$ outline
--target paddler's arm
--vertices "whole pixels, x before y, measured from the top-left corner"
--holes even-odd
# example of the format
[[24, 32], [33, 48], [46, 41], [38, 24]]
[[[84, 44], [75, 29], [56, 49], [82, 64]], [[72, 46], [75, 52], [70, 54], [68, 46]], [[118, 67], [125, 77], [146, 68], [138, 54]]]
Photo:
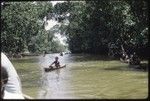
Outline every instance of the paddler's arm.
[[53, 62], [49, 67], [53, 65], [55, 62]]

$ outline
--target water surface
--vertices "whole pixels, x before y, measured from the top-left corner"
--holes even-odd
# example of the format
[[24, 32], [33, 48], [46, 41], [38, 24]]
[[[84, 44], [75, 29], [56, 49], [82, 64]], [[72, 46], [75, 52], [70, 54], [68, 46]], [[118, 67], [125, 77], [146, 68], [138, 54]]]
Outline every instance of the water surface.
[[[59, 54], [48, 54], [44, 57], [39, 58], [40, 63], [42, 72], [41, 83], [42, 89], [41, 89], [39, 94], [39, 98], [52, 99], [64, 99], [71, 98], [75, 99], [77, 98], [81, 98], [85, 99], [86, 98], [91, 99], [95, 98], [99, 99], [120, 98], [146, 98], [147, 96], [148, 88], [148, 81], [147, 72], [143, 72], [139, 71], [131, 70], [127, 67], [128, 65], [116, 60], [110, 60], [110, 59], [103, 56], [94, 55], [80, 54], [68, 54], [63, 56], [59, 56]], [[46, 67], [54, 61], [55, 56], [58, 56], [61, 64], [65, 64], [68, 66], [65, 68], [46, 73], [43, 71], [43, 67]]]

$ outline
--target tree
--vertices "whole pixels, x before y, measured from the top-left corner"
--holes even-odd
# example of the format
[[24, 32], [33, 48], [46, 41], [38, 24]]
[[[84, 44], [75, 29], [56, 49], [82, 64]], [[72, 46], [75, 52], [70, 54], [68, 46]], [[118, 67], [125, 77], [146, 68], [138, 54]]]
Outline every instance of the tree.
[[[135, 0], [131, 1], [125, 0], [112, 0], [114, 1], [106, 0], [107, 1], [102, 0], [100, 1], [85, 1], [71, 2], [73, 1], [61, 3], [57, 5], [55, 11], [54, 13], [61, 18], [62, 17], [61, 23], [62, 21], [63, 23], [63, 19], [68, 19], [70, 23], [66, 26], [62, 25], [65, 30], [68, 40], [70, 50], [74, 53], [88, 52], [89, 53], [96, 53], [105, 54], [112, 53], [113, 56], [120, 56], [123, 51], [121, 47], [121, 45], [128, 54], [132, 54], [133, 51], [136, 51], [137, 46], [142, 47], [142, 45], [146, 45], [148, 42], [148, 26], [147, 28], [148, 22], [148, 14], [147, 10], [148, 8], [147, 4], [148, 4], [146, 0], [142, 0], [137, 2]], [[65, 17], [69, 12], [70, 16]], [[60, 31], [64, 31], [64, 29], [63, 30]], [[140, 5], [139, 7], [137, 6]], [[139, 26], [142, 25], [141, 27]]]
[[[36, 48], [35, 47], [33, 40], [33, 38], [40, 34], [44, 29], [45, 23], [43, 20], [44, 17], [47, 16], [47, 13], [52, 11], [52, 4], [49, 2], [42, 2], [36, 1], [38, 2], [3, 2], [3, 6], [1, 3], [2, 9], [2, 14], [1, 12], [2, 18], [1, 16], [2, 26], [2, 33], [1, 35], [2, 51], [8, 52], [7, 53], [11, 51], [11, 52], [16, 53], [23, 52], [23, 51], [25, 48], [26, 45], [29, 50], [29, 51], [34, 52]], [[31, 42], [33, 42], [32, 44], [31, 46]]]

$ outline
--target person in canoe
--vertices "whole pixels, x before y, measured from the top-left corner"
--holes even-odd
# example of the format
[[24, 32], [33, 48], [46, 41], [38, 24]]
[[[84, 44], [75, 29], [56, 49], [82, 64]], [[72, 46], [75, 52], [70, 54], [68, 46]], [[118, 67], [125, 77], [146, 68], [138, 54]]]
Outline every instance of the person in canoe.
[[55, 68], [52, 66], [54, 64], [56, 68], [66, 67], [66, 65], [62, 66], [60, 66], [60, 62], [57, 60], [60, 58], [56, 57], [55, 56], [55, 61], [48, 67], [51, 69]]
[[60, 58], [56, 57], [55, 56], [55, 61], [48, 67], [52, 69], [53, 69], [53, 65], [52, 67], [53, 63], [57, 69], [58, 68], [60, 67], [60, 64], [58, 60]]
[[60, 52], [60, 56], [63, 56], [63, 52]]

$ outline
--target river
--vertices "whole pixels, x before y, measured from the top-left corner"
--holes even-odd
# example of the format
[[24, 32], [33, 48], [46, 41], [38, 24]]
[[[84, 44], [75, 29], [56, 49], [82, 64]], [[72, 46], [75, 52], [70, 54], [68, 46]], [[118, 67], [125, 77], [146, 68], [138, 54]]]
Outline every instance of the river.
[[[42, 73], [41, 81], [42, 87], [41, 92], [40, 90], [39, 98], [43, 98], [47, 99], [52, 98], [56, 99], [61, 98], [70, 98], [68, 97], [72, 98], [72, 96], [70, 96], [71, 92], [69, 93], [68, 94], [68, 89], [70, 82], [69, 84], [71, 77], [71, 73], [70, 75], [71, 71], [70, 73], [71, 66], [67, 63], [71, 63], [72, 60], [69, 59], [69, 55], [60, 56], [58, 55], [60, 54], [47, 54], [45, 57], [41, 56], [40, 61], [41, 62], [40, 65]], [[67, 64], [66, 65], [68, 66], [65, 68], [60, 69], [50, 72], [44, 72], [44, 67], [48, 67], [48, 65], [50, 65], [54, 60], [56, 56], [59, 56], [60, 66], [61, 65]]]
[[[27, 94], [33, 92], [35, 95], [35, 89], [36, 91], [36, 97], [34, 98], [41, 99], [94, 99], [128, 99], [143, 98], [147, 98], [148, 94], [148, 72], [141, 71], [129, 69], [127, 64], [123, 63], [122, 63], [118, 60], [110, 60], [110, 59], [105, 57], [105, 56], [94, 55], [82, 54], [66, 54], [63, 56], [59, 56], [59, 54], [47, 54], [45, 57], [41, 56], [34, 58], [30, 58], [28, 62], [22, 61], [24, 62], [20, 62], [17, 60], [15, 61], [16, 67], [22, 66], [30, 63], [31, 67], [27, 66], [24, 66], [24, 68], [28, 68], [29, 71], [26, 71], [27, 75], [31, 73], [32, 77], [32, 79], [30, 76], [30, 80], [36, 78], [36, 80], [32, 80], [32, 84], [28, 81], [29, 77], [27, 78], [22, 78], [23, 88], [24, 91], [28, 89]], [[44, 72], [44, 67], [46, 67], [54, 61], [56, 55], [57, 56], [59, 57], [60, 64], [67, 64], [66, 68], [55, 70], [51, 72]], [[34, 68], [38, 68], [34, 71], [40, 73], [40, 79], [36, 76], [34, 76], [35, 74], [31, 72]], [[34, 89], [31, 88], [38, 84], [40, 84]], [[37, 66], [34, 66], [33, 62], [37, 63]], [[19, 73], [20, 76], [20, 74], [22, 69], [21, 69]], [[32, 61], [35, 60], [37, 61]]]
[[[134, 93], [132, 91], [130, 96], [128, 93], [132, 90], [139, 90], [142, 88], [138, 88], [142, 83], [146, 85], [142, 87], [144, 87], [143, 89], [147, 87], [147, 73], [143, 72], [128, 70], [123, 68], [121, 69], [118, 68], [116, 64], [119, 61], [111, 61], [108, 59], [102, 57], [104, 56], [96, 56], [98, 55], [93, 56], [85, 54], [75, 55], [68, 54], [60, 57], [59, 54], [49, 54], [44, 57], [40, 58], [42, 74], [42, 88], [44, 88], [40, 91], [39, 98], [52, 99], [61, 99], [74, 98], [72, 99], [81, 98], [108, 98], [116, 98], [122, 96], [122, 98], [127, 97], [136, 97]], [[54, 61], [55, 56], [59, 56], [59, 59], [60, 63], [62, 64], [66, 64], [68, 66], [65, 68], [54, 71], [48, 73], [43, 71], [43, 67], [48, 67], [48, 65]], [[121, 68], [122, 64], [121, 63], [120, 68]], [[145, 94], [146, 92], [148, 90], [145, 90]], [[139, 78], [139, 77], [143, 77], [144, 78]], [[125, 94], [126, 95], [121, 95], [121, 94]], [[112, 69], [111, 67], [112, 64]], [[137, 94], [139, 93], [138, 91]]]

